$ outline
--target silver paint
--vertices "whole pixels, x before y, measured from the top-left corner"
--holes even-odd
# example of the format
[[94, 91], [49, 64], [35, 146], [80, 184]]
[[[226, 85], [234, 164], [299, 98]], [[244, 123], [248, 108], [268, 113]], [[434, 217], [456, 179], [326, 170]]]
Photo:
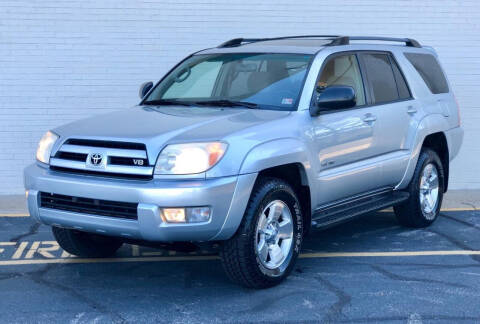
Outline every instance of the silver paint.
[[[150, 166], [154, 165], [161, 150], [168, 144], [202, 141], [223, 141], [229, 144], [228, 150], [217, 165], [203, 173], [184, 176], [156, 176], [150, 181], [122, 180], [88, 176], [72, 175], [51, 171], [38, 163], [25, 169], [25, 185], [30, 194], [28, 201], [31, 213], [43, 222], [84, 225], [86, 230], [109, 229], [112, 235], [132, 234], [152, 240], [223, 240], [232, 236], [240, 223], [258, 172], [271, 167], [292, 163], [299, 165], [304, 174], [304, 182], [310, 186], [312, 210], [326, 203], [384, 186], [400, 189], [407, 187], [413, 174], [423, 141], [430, 133], [443, 132], [447, 139], [450, 161], [456, 156], [463, 140], [463, 131], [459, 125], [453, 92], [433, 96], [414, 68], [404, 56], [403, 52], [434, 53], [431, 48], [413, 48], [402, 46], [365, 44], [323, 47], [282, 47], [258, 44], [233, 48], [211, 49], [202, 53], [249, 52], [286, 52], [315, 54], [302, 91], [297, 111], [272, 111], [241, 108], [137, 106], [71, 123], [53, 130], [61, 138], [53, 147], [53, 155], [59, 150], [77, 150], [62, 143], [71, 138], [105, 140], [144, 143], [147, 148], [146, 156]], [[326, 58], [335, 52], [377, 50], [391, 52], [399, 64], [409, 84], [413, 96], [411, 100], [365, 107], [310, 117], [309, 108], [317, 76]], [[141, 203], [142, 223], [149, 226], [126, 226], [131, 230], [125, 232], [124, 225], [118, 227], [107, 225], [108, 221], [101, 217], [40, 210], [35, 196], [37, 191]], [[213, 205], [213, 220], [207, 225], [173, 226], [159, 222], [157, 209], [166, 206], [198, 206]], [[373, 116], [377, 120], [366, 122], [365, 116]], [[52, 165], [59, 162], [52, 158]]]

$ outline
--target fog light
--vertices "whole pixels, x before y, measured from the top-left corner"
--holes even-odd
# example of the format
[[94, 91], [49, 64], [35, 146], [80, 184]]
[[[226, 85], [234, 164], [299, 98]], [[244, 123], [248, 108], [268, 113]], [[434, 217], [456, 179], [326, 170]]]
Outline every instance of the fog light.
[[187, 208], [187, 221], [190, 223], [201, 222], [205, 222], [209, 221], [210, 217], [210, 208], [208, 207], [195, 207], [191, 208]]
[[164, 221], [171, 223], [190, 223], [209, 222], [211, 215], [211, 211], [210, 207], [192, 207], [188, 208], [163, 208], [162, 213]]
[[184, 223], [186, 222], [185, 213], [185, 209], [183, 208], [164, 208], [163, 211], [163, 215], [166, 221], [170, 223]]

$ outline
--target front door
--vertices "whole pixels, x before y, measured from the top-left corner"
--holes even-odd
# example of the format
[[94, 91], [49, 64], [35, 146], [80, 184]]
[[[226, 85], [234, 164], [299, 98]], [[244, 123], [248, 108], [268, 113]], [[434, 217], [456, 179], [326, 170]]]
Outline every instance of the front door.
[[318, 205], [322, 205], [376, 189], [381, 185], [380, 175], [382, 171], [377, 167], [376, 158], [381, 154], [378, 150], [378, 126], [376, 114], [377, 107], [368, 105], [363, 79], [357, 55], [353, 53], [339, 53], [329, 57], [322, 67], [317, 83], [316, 92], [321, 92], [322, 88], [334, 85], [346, 85], [354, 88], [356, 95], [356, 106], [349, 109], [325, 112], [316, 117], [312, 117], [312, 139], [318, 159], [317, 163], [317, 197]]

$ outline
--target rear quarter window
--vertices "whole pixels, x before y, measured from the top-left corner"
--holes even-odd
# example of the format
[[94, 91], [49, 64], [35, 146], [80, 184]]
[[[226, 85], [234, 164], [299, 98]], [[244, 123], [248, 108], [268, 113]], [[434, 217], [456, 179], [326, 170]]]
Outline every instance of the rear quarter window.
[[408, 53], [404, 53], [406, 57], [415, 68], [422, 78], [430, 90], [433, 94], [448, 93], [449, 91], [448, 84], [446, 80], [445, 76], [438, 62], [434, 56], [430, 54]]

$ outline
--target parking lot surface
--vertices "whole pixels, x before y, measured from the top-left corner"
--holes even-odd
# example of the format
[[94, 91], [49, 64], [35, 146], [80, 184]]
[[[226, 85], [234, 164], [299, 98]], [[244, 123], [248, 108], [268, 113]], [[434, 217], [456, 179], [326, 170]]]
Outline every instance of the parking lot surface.
[[70, 323], [111, 322], [121, 323], [158, 322], [180, 323], [249, 322], [277, 323], [282, 322], [374, 322], [423, 323], [434, 322], [455, 323], [459, 322], [480, 323], [480, 210], [446, 209], [431, 228], [417, 230], [404, 228], [398, 225], [391, 210], [372, 213], [354, 221], [328, 230], [312, 232], [305, 241], [303, 251], [294, 271], [282, 285], [266, 290], [249, 290], [230, 283], [224, 274], [214, 249], [185, 253], [126, 245], [111, 259], [81, 259], [70, 256], [58, 247], [48, 227], [34, 223], [32, 219], [20, 214], [1, 214], [0, 223], [0, 322]]

